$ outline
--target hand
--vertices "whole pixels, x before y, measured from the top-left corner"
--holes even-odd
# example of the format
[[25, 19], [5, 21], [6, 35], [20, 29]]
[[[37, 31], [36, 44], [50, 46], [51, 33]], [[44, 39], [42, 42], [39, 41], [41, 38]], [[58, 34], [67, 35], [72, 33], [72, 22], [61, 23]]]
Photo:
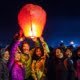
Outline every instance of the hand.
[[13, 38], [15, 40], [17, 40], [19, 35], [20, 34], [16, 33]]
[[19, 37], [24, 37], [24, 34], [22, 30], [20, 30], [19, 33]]
[[23, 41], [24, 40], [23, 36], [22, 38], [19, 38], [19, 41]]
[[39, 38], [41, 42], [44, 42], [44, 38], [42, 37]]
[[17, 52], [21, 53], [21, 51], [19, 47], [15, 48], [17, 49]]
[[22, 37], [24, 39], [25, 38], [22, 30], [19, 31], [19, 32], [15, 34], [14, 38], [15, 40], [19, 40], [22, 41]]
[[33, 41], [36, 42], [38, 40], [37, 37], [32, 38]]
[[38, 80], [36, 77], [35, 80]]
[[25, 37], [22, 30], [20, 30], [19, 33], [19, 40], [22, 41], [26, 38]]
[[41, 58], [45, 60], [46, 59], [46, 55], [42, 56]]

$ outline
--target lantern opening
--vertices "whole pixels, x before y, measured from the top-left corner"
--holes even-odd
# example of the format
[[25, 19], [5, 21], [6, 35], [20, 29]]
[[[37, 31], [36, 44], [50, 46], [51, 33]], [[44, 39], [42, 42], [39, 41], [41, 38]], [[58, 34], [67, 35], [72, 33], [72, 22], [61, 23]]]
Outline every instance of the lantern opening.
[[35, 37], [35, 35], [33, 30], [33, 26], [31, 26], [31, 28], [30, 37], [33, 38]]

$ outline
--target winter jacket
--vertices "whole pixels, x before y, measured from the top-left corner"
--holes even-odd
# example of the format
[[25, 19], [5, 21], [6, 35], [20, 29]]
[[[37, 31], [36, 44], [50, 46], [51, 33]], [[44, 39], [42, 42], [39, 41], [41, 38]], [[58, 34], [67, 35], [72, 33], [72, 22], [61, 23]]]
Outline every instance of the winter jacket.
[[0, 80], [9, 80], [9, 71], [7, 65], [7, 64], [4, 60], [0, 60]]
[[23, 64], [22, 66], [19, 64], [17, 63], [19, 62], [15, 62], [13, 65], [11, 73], [11, 80], [24, 80], [24, 78], [25, 72]]

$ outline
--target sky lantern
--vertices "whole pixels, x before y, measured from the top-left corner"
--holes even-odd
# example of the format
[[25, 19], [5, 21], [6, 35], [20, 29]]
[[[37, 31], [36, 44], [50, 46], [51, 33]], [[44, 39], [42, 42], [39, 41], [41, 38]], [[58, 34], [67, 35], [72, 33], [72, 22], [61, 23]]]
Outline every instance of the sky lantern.
[[32, 4], [28, 4], [24, 6], [23, 6], [20, 11], [18, 15], [18, 23], [20, 27], [23, 31], [25, 36], [28, 37], [35, 37], [33, 36], [37, 37], [40, 37], [42, 35], [46, 21], [46, 13], [43, 8], [37, 5]]

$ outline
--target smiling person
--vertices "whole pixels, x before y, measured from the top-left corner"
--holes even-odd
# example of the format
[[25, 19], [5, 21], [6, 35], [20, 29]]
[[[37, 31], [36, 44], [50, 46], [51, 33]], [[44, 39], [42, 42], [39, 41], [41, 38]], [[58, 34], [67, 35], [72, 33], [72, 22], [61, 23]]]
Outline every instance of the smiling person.
[[64, 65], [66, 69], [66, 76], [67, 76], [66, 80], [75, 80], [75, 76], [74, 78], [75, 74], [74, 63], [72, 57], [72, 53], [73, 55], [71, 48], [67, 48], [65, 51], [65, 56]]
[[16, 53], [17, 50], [21, 52], [20, 55], [21, 53], [21, 62], [24, 66], [25, 70], [25, 75], [24, 76], [25, 80], [31, 80], [31, 68], [32, 56], [32, 52], [34, 52], [30, 50], [30, 46], [25, 40], [25, 36], [24, 38], [23, 34], [19, 33], [20, 34], [15, 35], [14, 41], [12, 45], [11, 52], [10, 57], [11, 55], [10, 59], [9, 70], [11, 71], [13, 67], [15, 59], [15, 57], [14, 57]]
[[8, 49], [1, 49], [1, 54], [0, 67], [0, 80], [9, 80], [9, 71], [7, 65], [9, 58], [10, 57]]
[[24, 80], [25, 70], [24, 71], [24, 66], [21, 62], [20, 59], [21, 61], [21, 53], [17, 52], [16, 53], [14, 57], [14, 63], [12, 67], [11, 76], [11, 80]]
[[46, 61], [49, 56], [49, 49], [47, 43], [45, 42], [43, 37], [41, 37], [39, 38], [41, 43], [42, 47], [41, 46], [37, 47], [39, 46], [35, 47], [35, 48], [32, 58], [32, 67], [31, 65], [32, 72], [32, 76], [34, 80], [47, 80], [47, 79], [46, 75], [47, 71]]
[[55, 53], [53, 64], [53, 69], [54, 67], [53, 71], [54, 69], [54, 75], [52, 76], [56, 79], [54, 80], [66, 80], [65, 68], [64, 64], [64, 60], [63, 49], [59, 47], [60, 48], [56, 48], [55, 51], [54, 55]]

